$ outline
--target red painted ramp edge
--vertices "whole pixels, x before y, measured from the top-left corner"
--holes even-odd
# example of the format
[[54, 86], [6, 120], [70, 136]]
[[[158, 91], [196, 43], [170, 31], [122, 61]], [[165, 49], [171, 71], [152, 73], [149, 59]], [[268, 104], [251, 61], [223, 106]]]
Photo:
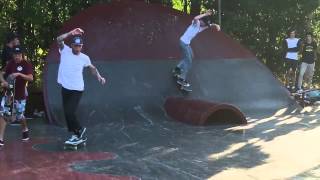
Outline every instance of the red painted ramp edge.
[[230, 124], [248, 124], [245, 115], [236, 107], [232, 105], [228, 104], [208, 102], [202, 100], [188, 99], [181, 97], [168, 97], [165, 102], [164, 107], [168, 115], [175, 120], [183, 122], [189, 124], [201, 126], [215, 125]]
[[[84, 52], [92, 59], [96, 61], [145, 60], [153, 61], [160, 60], [176, 60], [181, 58], [179, 43], [179, 39], [191, 22], [194, 16], [187, 15], [177, 10], [157, 4], [148, 4], [143, 1], [136, 1], [128, 0], [126, 1], [113, 1], [107, 4], [98, 4], [88, 8], [80, 12], [64, 23], [62, 28], [59, 30], [59, 34], [67, 32], [77, 27], [82, 28], [85, 32], [84, 37]], [[208, 29], [195, 38], [192, 44], [196, 60], [232, 59], [247, 58], [255, 58], [254, 54], [223, 32], [218, 32]], [[45, 61], [52, 62], [59, 62], [59, 56], [57, 43], [53, 42], [48, 55]], [[67, 38], [65, 43], [69, 45], [72, 38]]]

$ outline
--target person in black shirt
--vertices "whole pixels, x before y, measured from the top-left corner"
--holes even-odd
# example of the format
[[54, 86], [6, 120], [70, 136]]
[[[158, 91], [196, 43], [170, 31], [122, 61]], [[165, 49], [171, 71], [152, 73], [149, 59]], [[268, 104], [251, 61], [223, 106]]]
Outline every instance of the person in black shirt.
[[300, 67], [300, 71], [298, 79], [297, 90], [298, 88], [297, 92], [302, 92], [302, 88], [303, 78], [305, 75], [307, 82], [307, 89], [311, 89], [310, 88], [312, 84], [312, 79], [314, 74], [315, 66], [315, 62], [317, 58], [317, 45], [313, 38], [312, 34], [311, 33], [307, 33], [305, 42], [303, 43], [302, 52], [302, 63]]
[[15, 33], [9, 33], [6, 38], [5, 44], [2, 51], [1, 58], [1, 64], [2, 68], [4, 68], [8, 62], [12, 59], [13, 51], [13, 47], [16, 46], [20, 45], [20, 42], [17, 34]]

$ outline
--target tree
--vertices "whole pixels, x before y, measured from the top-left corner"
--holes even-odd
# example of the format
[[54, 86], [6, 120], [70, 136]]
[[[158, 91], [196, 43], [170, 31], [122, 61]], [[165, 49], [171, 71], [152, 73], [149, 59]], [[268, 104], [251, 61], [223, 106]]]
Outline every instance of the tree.
[[196, 15], [200, 14], [202, 1], [200, 0], [191, 0], [190, 14], [192, 15]]
[[282, 64], [282, 41], [286, 36], [288, 29], [293, 27], [303, 34], [308, 28], [311, 21], [308, 17], [318, 6], [318, 0], [285, 0], [272, 2], [268, 1], [250, 0], [251, 1], [243, 0], [228, 0], [228, 2], [222, 4], [225, 16], [223, 18], [224, 29], [229, 34], [237, 39], [256, 53], [257, 56], [264, 61], [269, 68], [273, 71], [278, 72], [282, 70], [280, 64]]

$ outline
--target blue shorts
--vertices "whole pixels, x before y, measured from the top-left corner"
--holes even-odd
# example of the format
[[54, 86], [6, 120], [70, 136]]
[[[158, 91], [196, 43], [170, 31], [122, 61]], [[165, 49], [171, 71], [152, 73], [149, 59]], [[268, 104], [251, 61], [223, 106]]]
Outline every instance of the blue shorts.
[[[26, 102], [25, 98], [24, 100], [15, 100], [14, 105], [13, 113], [12, 111], [11, 113], [15, 114], [17, 120], [21, 120], [25, 119], [24, 113], [25, 113]], [[0, 110], [0, 116], [3, 117], [6, 113], [6, 115], [10, 114], [9, 109], [9, 108], [4, 106], [5, 102], [4, 104], [4, 98], [6, 97], [2, 97], [1, 99]]]

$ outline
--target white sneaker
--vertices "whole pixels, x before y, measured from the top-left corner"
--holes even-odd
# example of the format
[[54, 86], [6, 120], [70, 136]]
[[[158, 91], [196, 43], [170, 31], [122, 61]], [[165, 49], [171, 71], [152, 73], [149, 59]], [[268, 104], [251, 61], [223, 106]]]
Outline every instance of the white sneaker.
[[68, 144], [73, 145], [77, 144], [82, 140], [78, 138], [77, 135], [72, 135], [71, 138], [69, 138], [66, 142], [65, 140], [65, 144]]
[[186, 87], [190, 87], [191, 86], [190, 83], [189, 83], [186, 81], [182, 79], [178, 79], [180, 80], [176, 80], [178, 81], [176, 82], [182, 86]]

